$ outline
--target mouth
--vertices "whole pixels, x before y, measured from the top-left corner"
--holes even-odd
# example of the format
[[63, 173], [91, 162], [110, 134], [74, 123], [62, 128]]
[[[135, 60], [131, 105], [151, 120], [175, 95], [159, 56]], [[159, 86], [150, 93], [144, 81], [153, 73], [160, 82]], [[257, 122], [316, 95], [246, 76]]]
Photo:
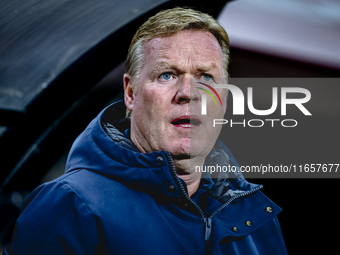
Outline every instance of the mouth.
[[194, 115], [184, 115], [186, 116], [181, 116], [178, 118], [174, 119], [171, 123], [173, 125], [177, 127], [186, 128], [192, 128], [198, 126], [202, 123], [198, 117]]

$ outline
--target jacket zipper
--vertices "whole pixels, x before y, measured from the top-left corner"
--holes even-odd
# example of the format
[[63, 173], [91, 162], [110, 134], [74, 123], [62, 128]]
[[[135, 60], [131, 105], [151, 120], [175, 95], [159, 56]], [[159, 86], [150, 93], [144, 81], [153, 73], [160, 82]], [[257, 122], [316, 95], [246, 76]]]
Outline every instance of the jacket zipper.
[[235, 196], [231, 198], [211, 214], [210, 217], [206, 217], [205, 213], [202, 210], [199, 205], [190, 198], [180, 179], [177, 175], [175, 168], [173, 164], [173, 160], [169, 152], [166, 152], [167, 158], [170, 164], [171, 174], [179, 188], [181, 194], [188, 202], [194, 206], [199, 213], [201, 217], [201, 219], [204, 225], [204, 240], [206, 244], [207, 248], [207, 254], [210, 254], [210, 247], [209, 242], [211, 234], [212, 228], [212, 220], [216, 215], [233, 201], [241, 197], [246, 196], [255, 192], [262, 188], [263, 186], [261, 185], [251, 190], [245, 192], [241, 194]]
[[260, 185], [255, 188], [248, 191], [246, 191], [240, 194], [233, 197], [232, 197], [220, 207], [210, 215], [211, 220], [217, 213], [218, 213], [231, 203], [233, 201], [239, 198], [246, 196], [255, 192], [259, 190], [264, 186], [262, 185]]
[[206, 217], [199, 205], [190, 198], [180, 179], [177, 175], [175, 168], [173, 164], [173, 160], [169, 152], [166, 152], [167, 158], [170, 164], [171, 174], [180, 190], [180, 194], [191, 204], [194, 206], [200, 215], [202, 220], [204, 224], [204, 239], [206, 244], [207, 250], [207, 254], [210, 254], [210, 248], [209, 241], [211, 233], [211, 219]]

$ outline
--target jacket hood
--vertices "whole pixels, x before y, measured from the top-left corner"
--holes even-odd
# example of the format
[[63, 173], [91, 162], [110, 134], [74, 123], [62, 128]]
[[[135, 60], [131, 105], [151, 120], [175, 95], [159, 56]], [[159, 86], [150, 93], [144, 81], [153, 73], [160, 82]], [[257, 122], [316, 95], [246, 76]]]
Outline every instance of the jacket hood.
[[[169, 185], [177, 186], [170, 170], [171, 169], [172, 159], [169, 152], [164, 151], [160, 151], [149, 153], [140, 153], [133, 143], [124, 133], [130, 126], [130, 121], [125, 118], [125, 106], [122, 100], [105, 108], [88, 126], [78, 137], [75, 141], [70, 151], [67, 162], [66, 168], [66, 172], [82, 169], [93, 171], [122, 183], [134, 189], [140, 190], [149, 193], [157, 192], [174, 197], [180, 197], [179, 189], [169, 191]], [[243, 177], [239, 169], [239, 166], [229, 150], [221, 141], [217, 141], [214, 148], [207, 157], [205, 162], [206, 166], [226, 166], [230, 165], [236, 167], [237, 172], [216, 172], [211, 175], [214, 182], [213, 186], [209, 192], [211, 196], [216, 198], [222, 202], [227, 200], [232, 196], [258, 187], [259, 185], [248, 183]], [[182, 183], [186, 188], [186, 183]]]

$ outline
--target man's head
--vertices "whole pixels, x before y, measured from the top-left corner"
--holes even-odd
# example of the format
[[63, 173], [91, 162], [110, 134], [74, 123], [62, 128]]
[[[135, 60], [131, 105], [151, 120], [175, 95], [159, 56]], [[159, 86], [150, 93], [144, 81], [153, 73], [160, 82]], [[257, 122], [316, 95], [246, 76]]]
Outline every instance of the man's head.
[[217, 90], [225, 104], [214, 106], [212, 100], [208, 101], [208, 114], [200, 117], [201, 105], [201, 96], [202, 90], [198, 89], [198, 82], [213, 85], [218, 80], [225, 79], [228, 75], [227, 71], [229, 59], [228, 37], [224, 29], [210, 16], [190, 9], [177, 8], [161, 12], [152, 17], [139, 28], [131, 43], [126, 65], [126, 72], [124, 76], [125, 96], [125, 103], [128, 110], [132, 111], [131, 122], [131, 139], [142, 152], [148, 152], [160, 150], [169, 151], [174, 157], [205, 156], [209, 153], [220, 132], [220, 128], [212, 128], [212, 118], [223, 118], [226, 105], [226, 91], [221, 89]]
[[221, 48], [223, 55], [223, 63], [226, 77], [228, 77], [229, 53], [229, 39], [227, 33], [219, 23], [212, 17], [207, 14], [198, 11], [178, 7], [173, 9], [169, 9], [158, 13], [154, 16], [150, 18], [143, 24], [138, 29], [131, 42], [128, 53], [125, 68], [125, 73], [131, 77], [132, 84], [136, 94], [138, 87], [138, 80], [142, 66], [143, 68], [145, 54], [144, 54], [143, 49], [146, 42], [152, 39], [162, 37], [168, 37], [177, 33], [183, 30], [207, 31], [213, 34], [217, 40]]

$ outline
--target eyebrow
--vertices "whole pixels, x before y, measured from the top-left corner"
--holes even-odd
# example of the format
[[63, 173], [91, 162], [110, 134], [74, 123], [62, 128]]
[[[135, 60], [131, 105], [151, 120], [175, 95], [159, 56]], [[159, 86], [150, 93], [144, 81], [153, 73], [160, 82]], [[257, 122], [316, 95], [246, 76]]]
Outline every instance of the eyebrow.
[[176, 69], [176, 70], [178, 69], [174, 67], [176, 66], [168, 62], [164, 61], [159, 61], [161, 62], [157, 62], [152, 68], [151, 73], [154, 74], [152, 73], [156, 73], [160, 70], [158, 69]]
[[200, 71], [207, 71], [211, 70], [218, 69], [218, 68], [215, 62], [212, 62], [208, 63], [208, 65], [203, 65], [199, 68], [197, 69]]
[[197, 71], [204, 72], [209, 71], [215, 69], [216, 66], [215, 65], [210, 67], [208, 66], [202, 66], [196, 70], [199, 70]]
[[157, 62], [155, 66], [154, 65], [153, 70], [160, 69], [158, 68], [163, 68], [167, 69], [174, 68], [174, 65], [170, 63], [165, 61], [160, 61], [162, 62]]
[[[152, 73], [157, 72], [158, 72], [159, 69], [170, 69], [179, 70], [181, 69], [177, 68], [175, 64], [164, 61], [159, 61], [161, 62], [157, 62], [152, 69]], [[215, 63], [211, 63], [211, 65], [202, 65], [197, 68], [198, 71], [203, 72], [204, 72], [217, 69], [217, 65]]]

